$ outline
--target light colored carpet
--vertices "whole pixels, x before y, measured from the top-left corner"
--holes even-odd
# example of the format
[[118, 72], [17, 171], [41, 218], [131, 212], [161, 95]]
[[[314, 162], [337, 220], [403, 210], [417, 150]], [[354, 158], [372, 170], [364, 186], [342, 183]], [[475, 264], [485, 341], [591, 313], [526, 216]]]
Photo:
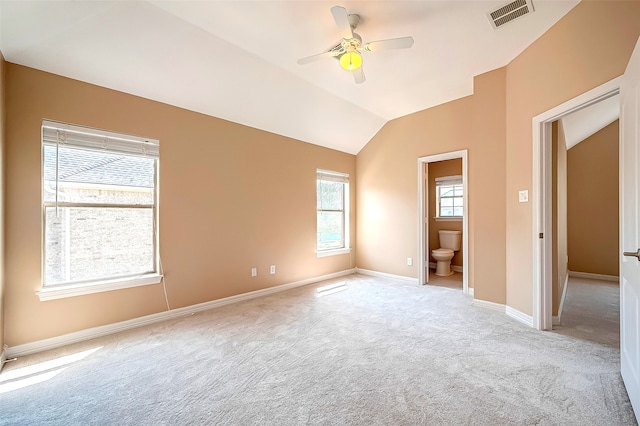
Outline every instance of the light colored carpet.
[[620, 288], [618, 283], [596, 280], [571, 277], [568, 283], [568, 288], [561, 319], [561, 324], [553, 328], [555, 332], [609, 346], [619, 349], [620, 345], [620, 310], [619, 306], [620, 294]]
[[[620, 375], [617, 347], [557, 333], [535, 331], [497, 312], [471, 306], [471, 299], [458, 290], [433, 286], [422, 286], [353, 274], [346, 278], [349, 289], [319, 298], [312, 285], [27, 357], [7, 365], [0, 378], [0, 424], [121, 425], [294, 425], [315, 424], [338, 425], [613, 425], [636, 424]], [[56, 367], [43, 362], [74, 354], [84, 358]], [[16, 377], [39, 365], [45, 371], [24, 377]], [[35, 380], [48, 379], [20, 388], [26, 379]]]

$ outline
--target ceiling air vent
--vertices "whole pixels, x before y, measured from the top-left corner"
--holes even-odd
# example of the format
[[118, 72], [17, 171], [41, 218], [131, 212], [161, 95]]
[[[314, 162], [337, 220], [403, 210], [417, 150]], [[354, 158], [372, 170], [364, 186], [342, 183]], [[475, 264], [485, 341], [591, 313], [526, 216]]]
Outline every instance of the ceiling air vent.
[[494, 29], [496, 29], [516, 19], [533, 12], [534, 10], [531, 0], [516, 0], [493, 11], [486, 13]]

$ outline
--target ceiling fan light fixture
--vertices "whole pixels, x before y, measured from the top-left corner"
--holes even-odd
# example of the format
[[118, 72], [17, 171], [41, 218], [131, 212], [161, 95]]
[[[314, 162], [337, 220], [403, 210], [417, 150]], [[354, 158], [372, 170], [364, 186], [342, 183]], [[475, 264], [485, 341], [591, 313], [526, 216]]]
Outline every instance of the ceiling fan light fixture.
[[[297, 64], [304, 65], [325, 58], [329, 57], [338, 59], [341, 67], [346, 71], [350, 71], [356, 84], [360, 84], [365, 82], [365, 78], [362, 65], [363, 60], [361, 52], [366, 51], [373, 52], [379, 50], [399, 49], [410, 48], [414, 43], [413, 37], [409, 36], [398, 38], [374, 41], [363, 44], [362, 37], [358, 34], [354, 32], [359, 23], [360, 19], [359, 15], [353, 14], [349, 14], [345, 8], [340, 6], [335, 6], [330, 9], [342, 39], [337, 43], [322, 53], [298, 59]], [[520, 2], [524, 1], [529, 2], [533, 0], [513, 0], [516, 2]]]
[[362, 66], [362, 56], [356, 51], [349, 51], [340, 56], [339, 60], [341, 67], [345, 70], [350, 71], [354, 71], [358, 69]]

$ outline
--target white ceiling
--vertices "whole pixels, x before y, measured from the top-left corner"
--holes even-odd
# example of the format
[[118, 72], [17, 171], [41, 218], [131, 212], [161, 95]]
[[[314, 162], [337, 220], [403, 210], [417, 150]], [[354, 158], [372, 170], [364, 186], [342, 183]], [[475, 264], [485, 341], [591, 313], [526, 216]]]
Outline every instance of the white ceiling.
[[[578, 3], [574, 0], [534, 0], [535, 12], [494, 31], [485, 13], [509, 2], [504, 0], [438, 1], [113, 1], [0, 1], [0, 49], [8, 61], [140, 96], [356, 155], [387, 121], [471, 94], [473, 90], [473, 76], [506, 65]], [[334, 58], [302, 66], [296, 64], [297, 59], [322, 52], [339, 41], [339, 34], [329, 9], [337, 3], [362, 17], [357, 31], [365, 42], [411, 35], [416, 40], [412, 49], [371, 52], [365, 52], [363, 69], [368, 80], [356, 86], [350, 73], [341, 69]]]
[[562, 122], [566, 141], [567, 149], [570, 149], [576, 145], [618, 119], [620, 115], [620, 96], [616, 95], [572, 113], [562, 118]]

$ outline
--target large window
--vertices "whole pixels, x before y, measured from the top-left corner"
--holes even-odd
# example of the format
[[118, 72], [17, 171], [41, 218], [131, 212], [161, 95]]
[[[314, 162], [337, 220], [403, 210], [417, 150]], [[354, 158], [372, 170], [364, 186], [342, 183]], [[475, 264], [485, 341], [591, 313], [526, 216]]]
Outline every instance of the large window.
[[157, 275], [158, 254], [156, 226], [157, 219], [157, 177], [159, 149], [158, 141], [43, 120], [43, 203], [44, 259], [43, 290], [73, 284], [95, 285], [118, 281], [133, 281]]
[[461, 176], [449, 176], [447, 177], [436, 178], [436, 218], [463, 218], [463, 185]]
[[338, 254], [349, 252], [349, 174], [321, 170], [317, 170], [317, 252], [319, 256], [330, 254]]

